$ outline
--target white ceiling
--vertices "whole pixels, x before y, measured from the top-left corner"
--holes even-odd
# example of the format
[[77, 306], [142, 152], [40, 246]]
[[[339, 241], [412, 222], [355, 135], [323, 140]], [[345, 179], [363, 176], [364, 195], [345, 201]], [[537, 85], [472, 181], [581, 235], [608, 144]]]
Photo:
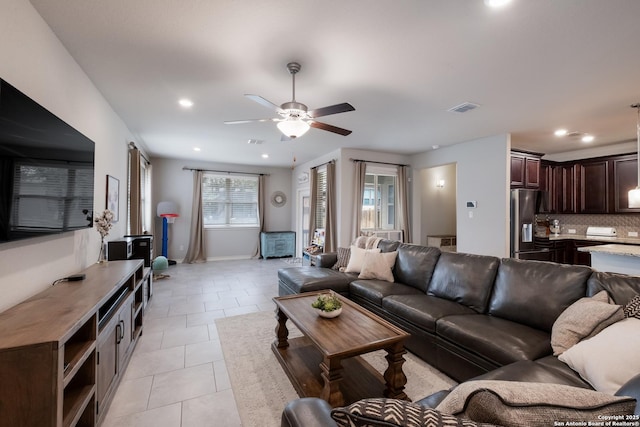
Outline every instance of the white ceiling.
[[[636, 113], [629, 105], [640, 101], [640, 0], [515, 0], [503, 9], [490, 9], [480, 0], [250, 0], [30, 0], [34, 6], [151, 156], [270, 166], [290, 166], [294, 157], [301, 163], [341, 147], [377, 150], [411, 154], [491, 135], [511, 132], [513, 147], [550, 154], [587, 148], [578, 138], [559, 139], [552, 134], [557, 127], [595, 135], [592, 147], [635, 139]], [[313, 128], [298, 140], [283, 142], [273, 122], [225, 126], [224, 120], [271, 118], [274, 112], [242, 96], [256, 93], [278, 105], [291, 100], [291, 78], [285, 66], [290, 60], [302, 63], [302, 70], [296, 77], [296, 99], [311, 109], [349, 101], [357, 111], [324, 117], [321, 121], [354, 131], [346, 137]], [[480, 107], [462, 115], [446, 110], [464, 102], [478, 103]], [[176, 102], [184, 96], [196, 103], [190, 110], [183, 110]], [[265, 140], [261, 145], [246, 144], [249, 139]]]

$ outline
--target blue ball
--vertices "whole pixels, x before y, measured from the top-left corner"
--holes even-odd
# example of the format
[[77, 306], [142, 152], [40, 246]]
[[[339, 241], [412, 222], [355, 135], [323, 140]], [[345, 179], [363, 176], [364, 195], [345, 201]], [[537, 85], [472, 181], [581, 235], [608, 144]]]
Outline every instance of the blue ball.
[[163, 271], [168, 269], [169, 268], [169, 264], [167, 258], [163, 256], [159, 256], [154, 259], [154, 260], [152, 264], [152, 270], [155, 271]]

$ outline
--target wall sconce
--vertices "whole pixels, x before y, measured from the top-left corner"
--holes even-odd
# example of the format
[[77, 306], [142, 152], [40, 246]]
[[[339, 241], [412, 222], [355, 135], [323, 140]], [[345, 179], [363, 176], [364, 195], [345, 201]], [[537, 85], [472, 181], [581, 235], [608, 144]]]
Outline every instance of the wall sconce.
[[445, 184], [445, 180], [443, 179], [440, 179], [436, 180], [436, 187], [439, 188], [444, 188]]

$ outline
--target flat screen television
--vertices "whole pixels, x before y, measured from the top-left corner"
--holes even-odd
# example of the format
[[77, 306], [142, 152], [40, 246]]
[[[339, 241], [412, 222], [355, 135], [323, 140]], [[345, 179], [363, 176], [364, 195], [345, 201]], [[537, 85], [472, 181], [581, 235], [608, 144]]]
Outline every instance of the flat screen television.
[[92, 227], [94, 189], [94, 163], [95, 143], [8, 83], [0, 78], [0, 243]]

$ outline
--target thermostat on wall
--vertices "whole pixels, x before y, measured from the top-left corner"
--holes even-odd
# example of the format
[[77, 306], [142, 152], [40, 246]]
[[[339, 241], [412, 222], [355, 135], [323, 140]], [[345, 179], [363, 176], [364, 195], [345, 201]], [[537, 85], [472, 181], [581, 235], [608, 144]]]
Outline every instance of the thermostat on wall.
[[477, 208], [477, 201], [467, 201], [466, 203], [466, 207], [469, 208]]

